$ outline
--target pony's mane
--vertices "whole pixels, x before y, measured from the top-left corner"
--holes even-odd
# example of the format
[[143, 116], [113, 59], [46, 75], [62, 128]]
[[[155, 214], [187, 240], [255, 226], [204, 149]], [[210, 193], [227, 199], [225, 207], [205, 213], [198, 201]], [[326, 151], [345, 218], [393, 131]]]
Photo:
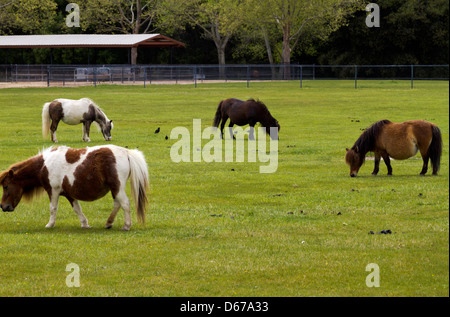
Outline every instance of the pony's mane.
[[[105, 117], [105, 121], [108, 121], [109, 119], [106, 114], [101, 108], [101, 107], [96, 104], [93, 100], [87, 97], [79, 99], [81, 100], [91, 104]], [[101, 128], [98, 122], [95, 121], [93, 122], [96, 127], [98, 132], [101, 132]], [[112, 125], [113, 127], [113, 124]]]
[[266, 127], [276, 123], [277, 121], [271, 114], [267, 107], [264, 103], [259, 100], [256, 100], [252, 98], [253, 99], [246, 100], [249, 101], [254, 102], [259, 105], [260, 105], [265, 114], [266, 118], [269, 121], [261, 122], [261, 124], [265, 127]]
[[264, 103], [259, 100], [256, 100], [252, 98], [247, 100], [248, 101], [255, 102], [255, 103], [260, 105], [269, 115], [270, 113], [267, 107]]
[[[25, 166], [26, 166], [26, 164], [32, 160], [34, 160], [41, 155], [40, 151], [39, 154], [28, 159], [24, 161], [19, 162], [12, 164], [9, 168], [5, 170], [0, 173], [0, 184], [3, 184], [4, 180], [11, 170], [15, 171], [20, 169]], [[24, 191], [22, 197], [26, 202], [29, 202], [41, 195], [44, 191], [44, 188], [41, 186], [35, 186], [37, 187], [28, 188], [24, 188]], [[51, 147], [47, 149], [51, 149], [54, 147]]]
[[352, 148], [354, 151], [357, 147], [359, 153], [365, 154], [369, 152], [374, 150], [376, 141], [380, 133], [383, 126], [392, 122], [388, 120], [382, 120], [375, 123], [364, 131], [356, 141]]

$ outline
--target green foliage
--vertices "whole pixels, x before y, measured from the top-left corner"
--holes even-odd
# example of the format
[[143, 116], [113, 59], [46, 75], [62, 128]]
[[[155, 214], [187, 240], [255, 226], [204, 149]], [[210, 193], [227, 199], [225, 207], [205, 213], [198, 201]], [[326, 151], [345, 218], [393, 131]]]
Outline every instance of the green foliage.
[[[43, 103], [58, 97], [71, 98], [90, 97], [100, 105], [115, 124], [112, 135], [114, 144], [142, 149], [149, 165], [151, 193], [146, 226], [138, 225], [134, 209], [131, 232], [120, 232], [124, 212], [119, 212], [114, 228], [107, 230], [103, 228], [113, 205], [110, 194], [95, 202], [80, 203], [92, 228], [83, 230], [69, 203], [61, 198], [55, 229], [44, 229], [49, 216], [49, 199], [44, 196], [30, 204], [22, 202], [13, 213], [0, 213], [0, 296], [449, 296], [449, 82], [416, 81], [414, 90], [409, 89], [409, 81], [360, 81], [358, 89], [353, 89], [353, 81], [304, 81], [302, 90], [296, 82], [254, 83], [248, 88], [242, 83], [159, 86], [105, 86], [72, 88], [29, 88], [0, 90], [0, 171], [52, 144], [41, 137], [41, 111]], [[192, 132], [192, 118], [201, 119], [203, 128], [210, 125], [220, 100], [228, 97], [257, 98], [264, 102], [281, 126], [278, 148], [279, 166], [275, 174], [259, 174], [260, 163], [173, 163], [168, 155], [175, 140], [164, 140], [174, 127], [183, 126]], [[423, 119], [436, 123], [443, 133], [444, 149], [441, 170], [437, 177], [419, 175], [422, 164], [420, 158], [392, 162], [394, 176], [388, 178], [384, 165], [376, 177], [370, 176], [373, 162], [368, 159], [356, 178], [349, 178], [349, 169], [344, 162], [345, 148], [351, 146], [364, 128], [381, 118], [396, 121]], [[58, 130], [60, 144], [81, 148], [87, 145], [81, 141], [82, 127], [60, 124]], [[80, 266], [80, 287], [67, 288], [65, 267], [71, 262]], [[380, 266], [380, 287], [366, 287], [367, 266], [371, 262]], [[90, 146], [104, 144], [103, 136], [92, 129]], [[389, 228], [393, 234], [376, 234]], [[162, 131], [154, 135], [157, 126]]]
[[[375, 1], [380, 7], [381, 26], [377, 28], [368, 28], [365, 23], [367, 13], [364, 9], [366, 2], [359, 0], [294, 0], [243, 1], [231, 0], [79, 0], [81, 28], [67, 28], [64, 22], [67, 14], [65, 10], [68, 0], [24, 0], [18, 1], [0, 0], [0, 34], [50, 34], [85, 33], [161, 33], [183, 41], [186, 45], [186, 49], [178, 49], [171, 59], [165, 49], [153, 49], [137, 55], [137, 63], [178, 64], [188, 62], [192, 64], [219, 63], [284, 63], [321, 64], [449, 64], [449, 2], [445, 0], [420, 1], [412, 0], [383, 0]], [[0, 63], [37, 63], [50, 61], [50, 52], [41, 49], [23, 59], [14, 51], [6, 58], [6, 50], [0, 50]], [[122, 64], [128, 62], [128, 52], [105, 57], [89, 59], [91, 63], [111, 63]], [[87, 63], [89, 53], [85, 50], [72, 59], [54, 57], [54, 63]], [[130, 60], [135, 61], [137, 52], [133, 49]]]

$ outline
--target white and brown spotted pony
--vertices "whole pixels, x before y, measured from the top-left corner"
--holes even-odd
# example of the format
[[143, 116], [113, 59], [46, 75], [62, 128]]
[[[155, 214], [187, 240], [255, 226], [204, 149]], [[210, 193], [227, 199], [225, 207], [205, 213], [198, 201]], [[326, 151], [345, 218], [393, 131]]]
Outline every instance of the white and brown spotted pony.
[[123, 230], [129, 230], [131, 225], [130, 202], [125, 191], [127, 181], [130, 177], [131, 185], [131, 191], [137, 212], [138, 219], [141, 223], [145, 223], [145, 211], [147, 203], [148, 179], [148, 171], [146, 162], [142, 152], [135, 149], [128, 149], [112, 145], [105, 145], [78, 149], [73, 149], [65, 146], [53, 147], [44, 150], [39, 154], [24, 161], [13, 164], [6, 170], [0, 173], [0, 184], [3, 188], [3, 194], [0, 206], [3, 211], [13, 211], [19, 203], [22, 197], [29, 200], [43, 191], [47, 192], [50, 202], [50, 219], [46, 227], [49, 228], [54, 227], [58, 208], [59, 195], [66, 197], [71, 204], [80, 221], [83, 228], [89, 228], [88, 221], [82, 212], [79, 201], [93, 201], [105, 196], [110, 190], [114, 201], [114, 207], [106, 223], [106, 228], [111, 228], [117, 213], [121, 206], [125, 213]]
[[75, 125], [83, 123], [83, 141], [90, 142], [89, 134], [90, 132], [90, 127], [93, 122], [98, 125], [106, 141], [111, 141], [111, 130], [113, 127], [112, 120], [109, 120], [105, 113], [89, 98], [83, 98], [78, 100], [64, 99], [56, 99], [51, 102], [48, 102], [44, 104], [42, 112], [42, 131], [44, 139], [47, 138], [50, 131], [52, 142], [58, 142], [56, 132], [58, 125], [61, 120], [65, 123], [71, 125]]

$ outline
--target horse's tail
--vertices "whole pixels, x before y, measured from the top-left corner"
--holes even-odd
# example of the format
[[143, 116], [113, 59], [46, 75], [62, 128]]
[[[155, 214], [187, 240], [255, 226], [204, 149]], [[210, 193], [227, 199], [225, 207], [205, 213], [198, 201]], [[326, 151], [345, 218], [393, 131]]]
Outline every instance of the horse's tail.
[[218, 127], [221, 120], [221, 115], [222, 117], [221, 111], [223, 100], [219, 103], [219, 104], [215, 115], [213, 123], [213, 127]]
[[128, 151], [128, 156], [130, 164], [130, 172], [131, 190], [134, 200], [137, 213], [138, 221], [144, 224], [145, 222], [145, 214], [146, 206], [148, 202], [147, 197], [147, 192], [149, 188], [148, 181], [148, 170], [144, 155], [141, 151], [134, 149]]
[[42, 112], [42, 134], [44, 139], [46, 139], [48, 137], [50, 126], [50, 120], [49, 107], [51, 103], [49, 102], [48, 102], [44, 104]]
[[429, 156], [433, 167], [433, 171], [438, 171], [440, 167], [440, 163], [442, 152], [442, 138], [440, 130], [437, 126], [433, 125], [432, 126], [432, 139], [431, 143], [429, 147]]

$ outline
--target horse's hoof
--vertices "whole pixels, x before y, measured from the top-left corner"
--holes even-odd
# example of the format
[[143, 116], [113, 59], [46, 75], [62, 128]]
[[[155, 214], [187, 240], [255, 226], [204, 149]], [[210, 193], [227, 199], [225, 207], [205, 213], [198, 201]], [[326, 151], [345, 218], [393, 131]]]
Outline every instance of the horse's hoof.
[[131, 226], [129, 225], [124, 225], [121, 230], [124, 231], [129, 231]]
[[90, 227], [87, 223], [86, 225], [82, 225], [81, 228], [86, 229], [92, 228], [91, 227], [91, 225]]
[[111, 229], [113, 225], [111, 224], [106, 224], [105, 228], [107, 229]]
[[53, 228], [55, 224], [53, 223], [49, 223], [44, 227], [47, 228]]

